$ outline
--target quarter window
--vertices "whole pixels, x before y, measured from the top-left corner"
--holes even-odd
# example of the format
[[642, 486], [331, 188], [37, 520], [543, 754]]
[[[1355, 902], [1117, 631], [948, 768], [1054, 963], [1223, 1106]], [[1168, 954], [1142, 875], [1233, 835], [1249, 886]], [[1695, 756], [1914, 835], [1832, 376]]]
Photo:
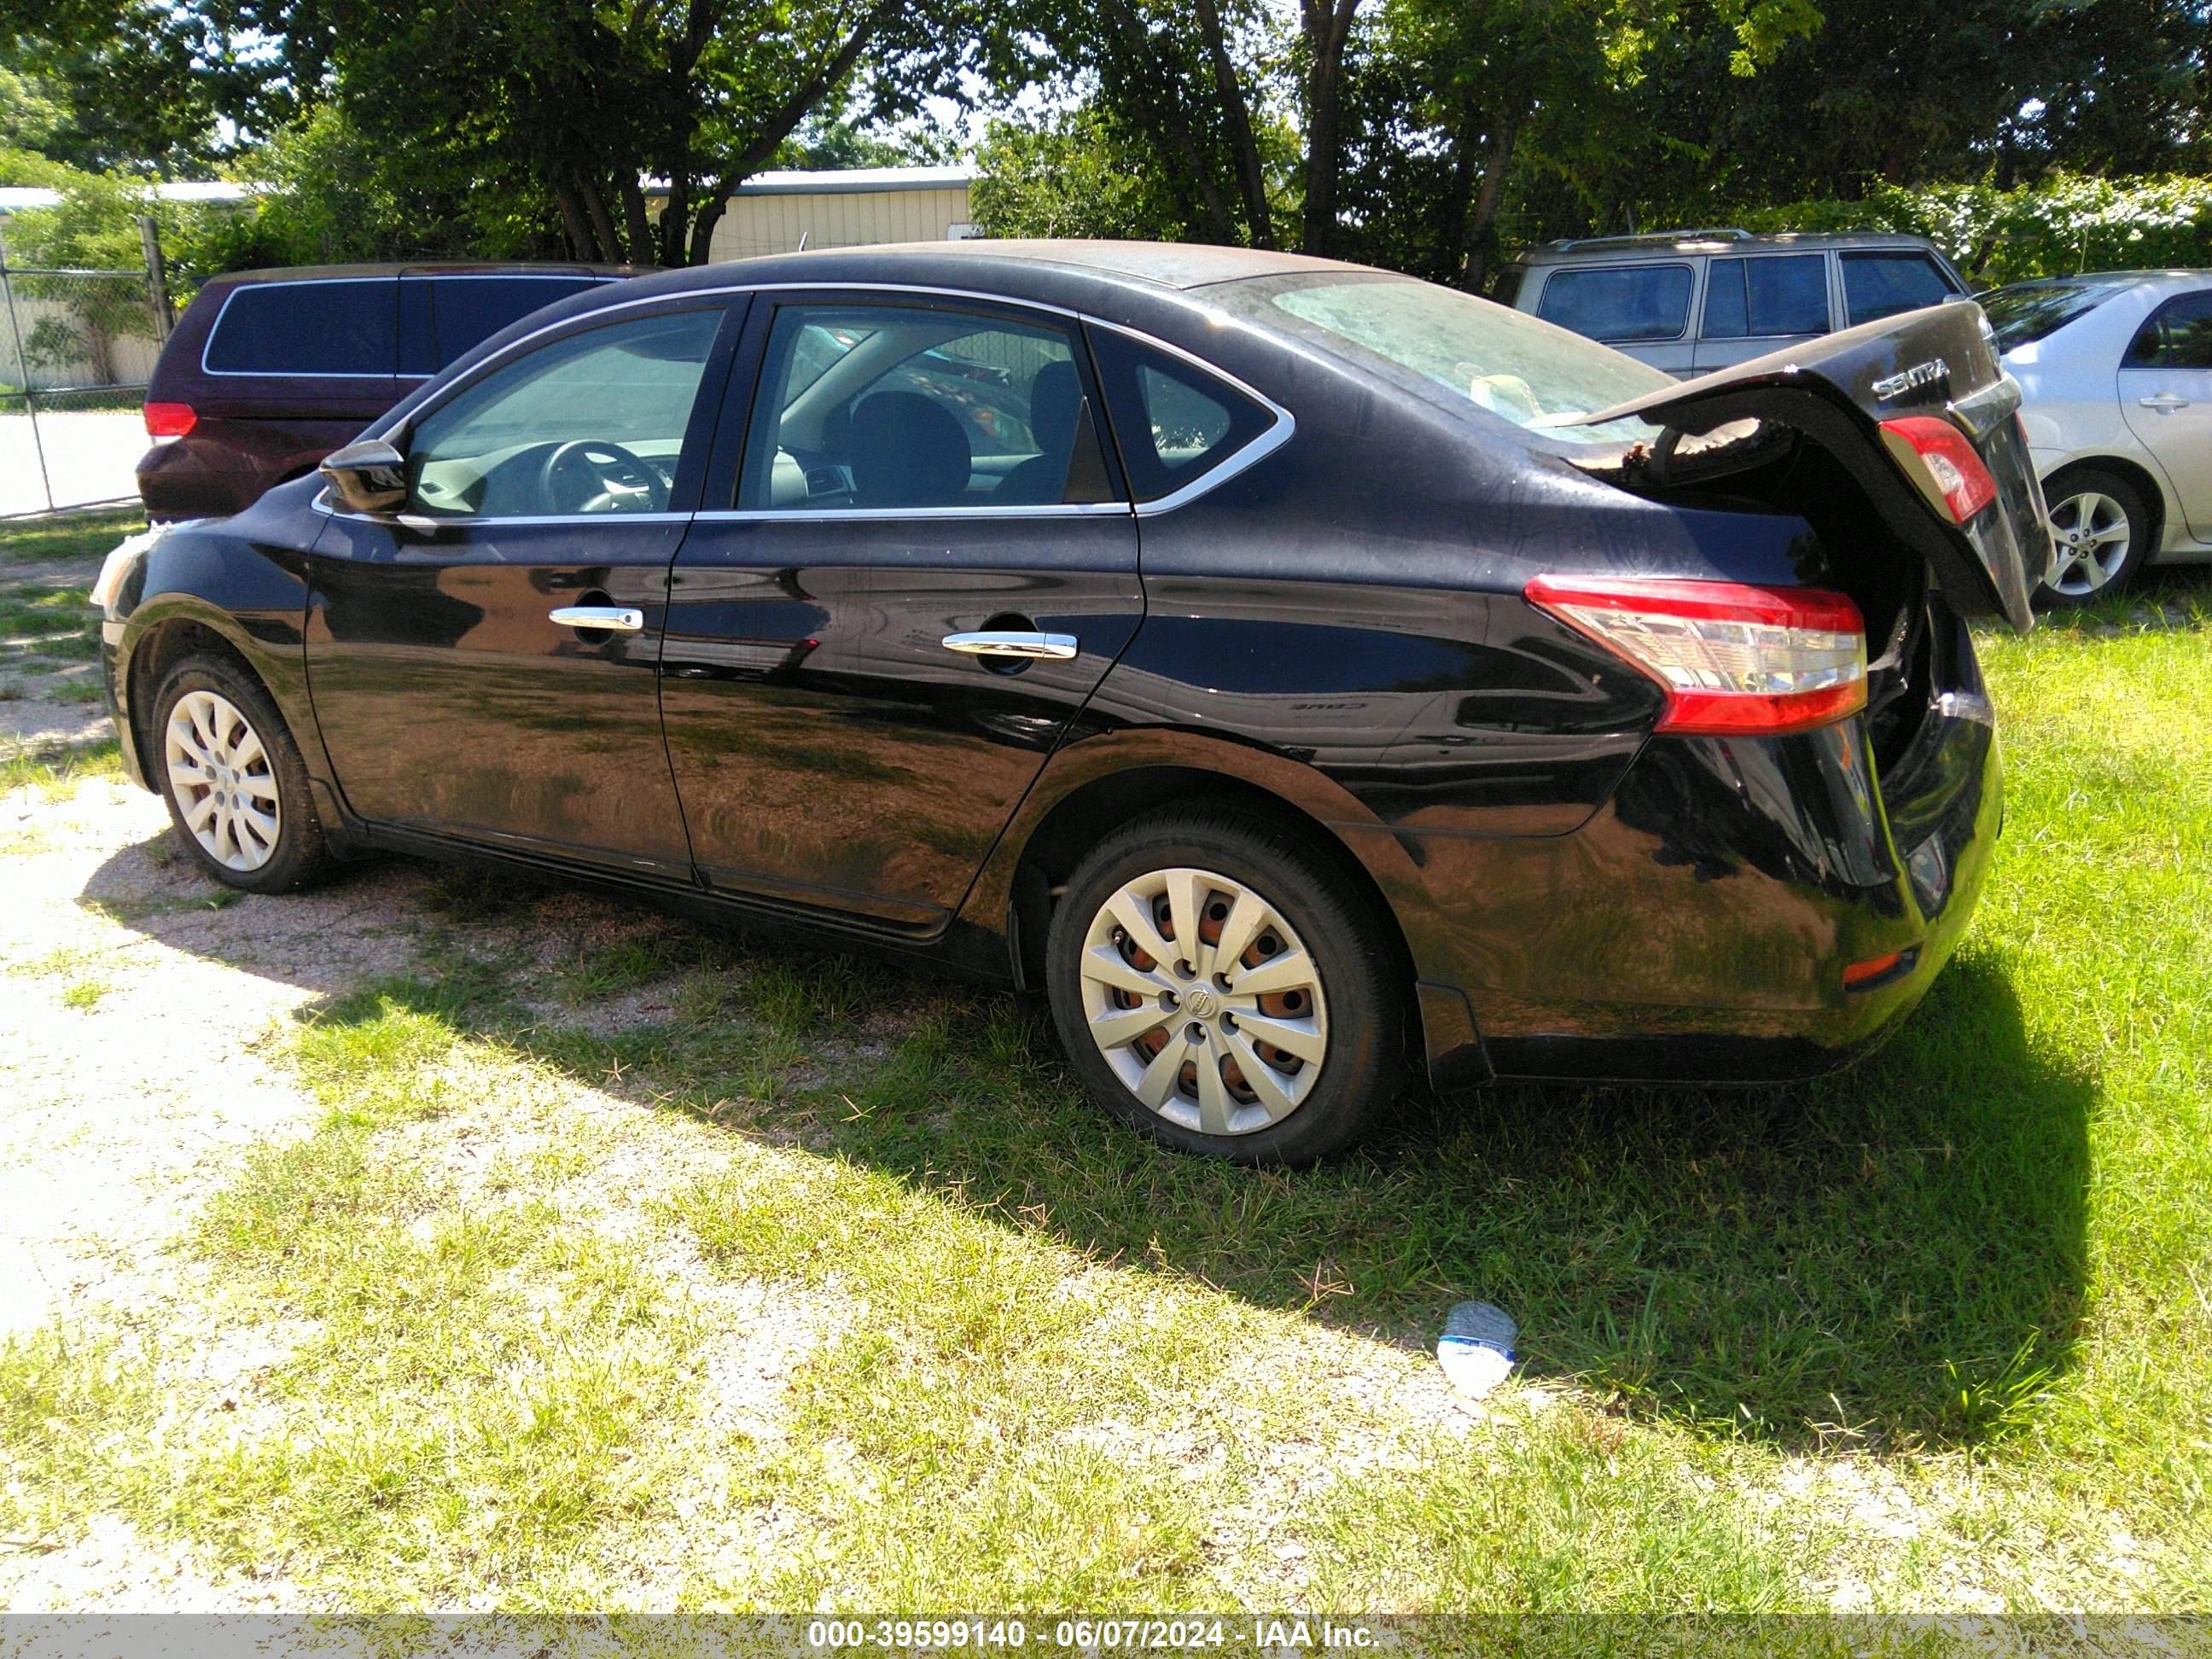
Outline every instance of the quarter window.
[[1710, 261], [1703, 333], [1708, 338], [1818, 335], [1829, 331], [1830, 322], [1826, 256], [1814, 253], [1753, 258], [1716, 258]]
[[2212, 292], [2180, 295], [2166, 301], [2138, 331], [2123, 362], [2123, 367], [2167, 369], [2212, 369]]
[[1545, 285], [1538, 315], [1588, 337], [1610, 343], [1665, 340], [1680, 337], [1686, 329], [1693, 276], [1687, 264], [1659, 264], [1635, 266], [1554, 270]]
[[1957, 291], [1935, 261], [1923, 253], [1911, 252], [1844, 252], [1841, 257], [1848, 325], [1852, 325], [1943, 302]]
[[1273, 427], [1275, 416], [1266, 407], [1225, 382], [1182, 359], [1110, 330], [1091, 331], [1120, 454], [1136, 501], [1151, 501], [1170, 495], [1215, 470]]
[[561, 337], [500, 365], [421, 419], [406, 443], [411, 505], [428, 514], [492, 518], [663, 511], [670, 503], [706, 368], [724, 313], [719, 307], [628, 319]]
[[1059, 326], [983, 318], [972, 312], [919, 305], [799, 305], [780, 307], [771, 329], [749, 432], [738, 504], [747, 510], [837, 510], [1084, 504], [1112, 500], [1087, 372], [1070, 333]]
[[221, 312], [203, 356], [206, 370], [222, 374], [336, 376], [391, 376], [396, 370], [397, 283], [390, 278], [244, 283], [233, 290]]

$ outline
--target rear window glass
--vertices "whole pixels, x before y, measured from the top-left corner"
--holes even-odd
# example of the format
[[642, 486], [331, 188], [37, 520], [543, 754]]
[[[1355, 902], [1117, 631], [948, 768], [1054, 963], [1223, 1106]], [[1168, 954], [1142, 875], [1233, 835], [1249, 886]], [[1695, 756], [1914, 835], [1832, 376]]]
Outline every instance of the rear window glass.
[[1825, 255], [1814, 253], [1753, 258], [1717, 258], [1710, 261], [1703, 334], [1709, 338], [1816, 335], [1828, 331], [1829, 314]]
[[1672, 264], [1553, 271], [1542, 292], [1538, 315], [1588, 337], [1611, 343], [1679, 338], [1686, 328], [1693, 277], [1690, 266]]
[[1524, 428], [1543, 431], [1562, 444], [1617, 443], [1650, 436], [1650, 424], [1634, 417], [1587, 428], [1569, 425], [1585, 416], [1674, 384], [1670, 376], [1620, 352], [1460, 290], [1402, 277], [1312, 280], [1304, 277], [1261, 278], [1216, 290], [1234, 310], [1333, 350], [1390, 381], [1455, 396]]
[[2001, 289], [1978, 297], [1990, 322], [2000, 352], [2039, 341], [2098, 307], [2120, 291], [2124, 284], [2112, 283], [2060, 282], [2023, 284]]
[[1922, 252], [1846, 252], [1841, 255], [1848, 323], [1852, 325], [1943, 302], [1956, 291], [1935, 260]]
[[390, 376], [395, 372], [397, 283], [385, 278], [244, 284], [232, 292], [220, 313], [202, 360], [206, 369], [215, 373], [326, 376]]
[[2168, 369], [2212, 369], [2212, 292], [2179, 295], [2166, 301], [2144, 325], [2131, 343], [2122, 367]]

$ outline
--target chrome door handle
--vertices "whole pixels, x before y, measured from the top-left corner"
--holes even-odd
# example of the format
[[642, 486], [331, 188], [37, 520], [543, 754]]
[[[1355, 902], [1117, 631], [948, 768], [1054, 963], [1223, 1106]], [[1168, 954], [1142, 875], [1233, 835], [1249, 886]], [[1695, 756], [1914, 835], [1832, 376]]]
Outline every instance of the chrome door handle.
[[582, 605], [556, 607], [549, 613], [549, 619], [556, 624], [581, 629], [625, 632], [638, 632], [645, 626], [642, 610], [623, 607]]
[[943, 647], [962, 654], [1010, 659], [1072, 659], [1078, 655], [1079, 640], [1069, 635], [1015, 631], [957, 632], [943, 637]]
[[2141, 406], [2154, 410], [2169, 410], [2190, 406], [2191, 400], [2175, 394], [2163, 392], [2138, 399]]

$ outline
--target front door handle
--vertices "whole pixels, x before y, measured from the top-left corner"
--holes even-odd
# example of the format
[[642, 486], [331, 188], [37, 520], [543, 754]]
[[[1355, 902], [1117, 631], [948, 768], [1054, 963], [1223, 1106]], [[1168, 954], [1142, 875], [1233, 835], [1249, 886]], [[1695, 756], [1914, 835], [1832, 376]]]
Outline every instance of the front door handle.
[[943, 647], [962, 654], [1004, 659], [1070, 660], [1078, 655], [1079, 640], [1073, 635], [1026, 631], [984, 631], [956, 633], [943, 637]]
[[642, 610], [615, 606], [578, 605], [556, 607], [549, 612], [550, 620], [556, 624], [584, 629], [617, 632], [638, 632], [645, 626]]
[[2160, 410], [2169, 410], [2189, 407], [2191, 400], [2171, 392], [2162, 392], [2139, 399], [2140, 406]]

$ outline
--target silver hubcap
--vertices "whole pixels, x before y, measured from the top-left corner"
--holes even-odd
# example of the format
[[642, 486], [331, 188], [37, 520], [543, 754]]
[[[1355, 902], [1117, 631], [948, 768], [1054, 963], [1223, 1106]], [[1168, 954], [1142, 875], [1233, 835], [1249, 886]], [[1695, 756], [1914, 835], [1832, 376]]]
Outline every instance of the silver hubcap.
[[1080, 977], [1085, 1019], [1092, 1039], [1119, 1079], [1149, 1109], [1187, 1129], [1213, 1135], [1248, 1134], [1283, 1120], [1309, 1097], [1326, 1058], [1329, 1029], [1319, 967], [1276, 909], [1255, 892], [1216, 872], [1179, 867], [1152, 872], [1123, 886], [1096, 913], [1085, 941]]
[[2110, 584], [2125, 564], [2132, 542], [2128, 518], [2118, 501], [2107, 495], [2092, 491], [2068, 497], [2050, 510], [2055, 557], [2045, 585], [2058, 594], [2078, 598], [2094, 593]]
[[270, 761], [261, 740], [240, 711], [227, 699], [210, 690], [193, 690], [180, 697], [171, 711], [165, 734], [165, 757], [172, 790], [187, 829], [204, 851], [227, 867], [244, 873], [260, 868], [274, 854], [281, 830], [281, 804]]

